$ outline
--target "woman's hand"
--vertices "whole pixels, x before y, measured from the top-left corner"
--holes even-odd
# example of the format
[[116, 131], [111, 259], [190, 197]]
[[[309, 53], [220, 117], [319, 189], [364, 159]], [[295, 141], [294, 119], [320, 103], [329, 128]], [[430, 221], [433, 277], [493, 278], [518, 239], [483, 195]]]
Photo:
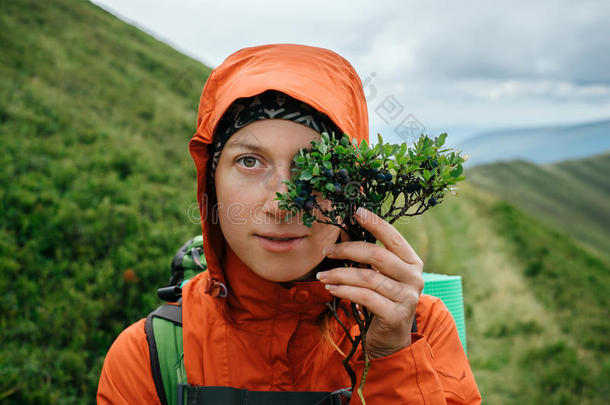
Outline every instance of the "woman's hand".
[[411, 328], [420, 294], [424, 285], [422, 274], [423, 263], [414, 250], [404, 238], [392, 225], [367, 209], [361, 208], [355, 213], [358, 223], [376, 237], [384, 246], [362, 241], [349, 241], [340, 243], [325, 249], [326, 256], [335, 259], [345, 259], [364, 264], [368, 264], [373, 268], [337, 268], [318, 273], [317, 277], [333, 295], [367, 307], [375, 316], [367, 333], [367, 348], [371, 358], [384, 357], [396, 352], [411, 344]]

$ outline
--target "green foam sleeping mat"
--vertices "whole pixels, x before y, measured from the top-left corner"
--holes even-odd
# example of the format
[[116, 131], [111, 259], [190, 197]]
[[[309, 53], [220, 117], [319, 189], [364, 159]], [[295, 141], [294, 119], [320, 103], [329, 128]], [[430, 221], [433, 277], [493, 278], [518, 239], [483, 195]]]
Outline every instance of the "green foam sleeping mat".
[[440, 298], [449, 310], [455, 321], [457, 328], [460, 340], [466, 353], [467, 351], [466, 331], [464, 307], [461, 276], [455, 275], [448, 275], [424, 272], [423, 275], [425, 285], [422, 293], [434, 296]]

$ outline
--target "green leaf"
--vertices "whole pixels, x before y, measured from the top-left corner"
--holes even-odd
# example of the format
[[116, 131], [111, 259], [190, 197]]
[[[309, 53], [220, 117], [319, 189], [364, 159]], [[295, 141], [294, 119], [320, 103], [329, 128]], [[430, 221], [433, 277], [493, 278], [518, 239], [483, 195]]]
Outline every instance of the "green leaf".
[[317, 162], [313, 167], [312, 171], [312, 175], [317, 176], [320, 174], [320, 168]]
[[335, 191], [335, 188], [333, 184], [332, 183], [328, 183], [325, 185], [325, 189], [331, 192]]
[[324, 162], [323, 160], [323, 165], [325, 169], [327, 169], [331, 170], [332, 168], [332, 163], [329, 161], [325, 160]]
[[447, 138], [447, 133], [442, 133], [436, 140], [436, 146], [438, 147], [442, 146], [445, 142], [446, 136]]
[[451, 174], [453, 177], [457, 177], [462, 173], [463, 169], [463, 166], [460, 164], [459, 166], [452, 171], [451, 170]]
[[303, 170], [301, 174], [299, 180], [309, 180], [313, 177], [311, 172], [307, 170]]
[[399, 157], [400, 156], [404, 156], [407, 150], [407, 145], [406, 143], [402, 143], [398, 152]]
[[317, 146], [318, 151], [322, 154], [326, 154], [327, 150], [327, 145], [323, 143], [319, 143]]
[[429, 180], [431, 176], [431, 172], [429, 170], [425, 169], [423, 171], [423, 176], [425, 181], [427, 182]]
[[329, 133], [323, 132], [321, 135], [321, 139], [326, 143], [330, 143], [330, 138], [328, 134]]
[[368, 146], [366, 140], [364, 139], [363, 138], [360, 144], [360, 150], [363, 154], [368, 150]]

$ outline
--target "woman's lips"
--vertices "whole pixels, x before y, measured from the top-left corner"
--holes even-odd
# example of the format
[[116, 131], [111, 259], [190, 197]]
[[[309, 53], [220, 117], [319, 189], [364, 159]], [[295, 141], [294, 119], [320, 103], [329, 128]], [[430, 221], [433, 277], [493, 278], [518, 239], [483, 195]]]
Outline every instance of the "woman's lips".
[[286, 241], [274, 240], [257, 235], [255, 235], [263, 249], [273, 252], [285, 252], [295, 248], [306, 238], [302, 237], [291, 239]]

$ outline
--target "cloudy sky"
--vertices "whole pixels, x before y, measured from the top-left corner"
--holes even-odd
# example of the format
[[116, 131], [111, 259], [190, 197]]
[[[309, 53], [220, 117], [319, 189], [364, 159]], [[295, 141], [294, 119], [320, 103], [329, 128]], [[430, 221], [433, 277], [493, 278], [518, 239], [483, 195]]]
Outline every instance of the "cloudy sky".
[[350, 61], [364, 82], [369, 110], [371, 133], [382, 132], [390, 141], [396, 133], [405, 135], [421, 126], [434, 136], [444, 130], [460, 139], [486, 129], [572, 123], [610, 118], [610, 2], [606, 1], [404, 1], [307, 0], [302, 2], [288, 1], [114, 0], [94, 0], [93, 2], [211, 67], [219, 65], [227, 56], [241, 48], [267, 43], [300, 43], [332, 49]]

